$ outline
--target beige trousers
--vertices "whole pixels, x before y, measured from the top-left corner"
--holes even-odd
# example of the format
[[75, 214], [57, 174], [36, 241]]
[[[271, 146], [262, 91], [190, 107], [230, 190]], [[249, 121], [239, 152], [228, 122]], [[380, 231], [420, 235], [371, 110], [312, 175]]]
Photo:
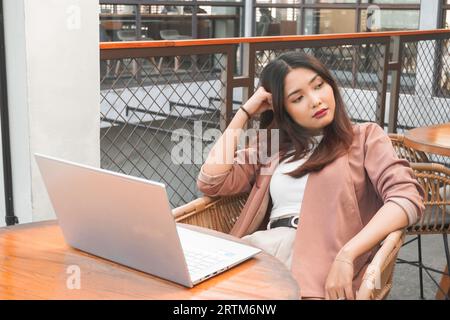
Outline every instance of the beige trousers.
[[292, 228], [288, 227], [278, 227], [273, 229], [258, 231], [250, 235], [245, 236], [241, 239], [247, 242], [247, 243], [260, 249], [272, 255], [284, 263], [286, 267], [290, 270], [291, 266], [293, 246], [296, 234], [297, 229]]

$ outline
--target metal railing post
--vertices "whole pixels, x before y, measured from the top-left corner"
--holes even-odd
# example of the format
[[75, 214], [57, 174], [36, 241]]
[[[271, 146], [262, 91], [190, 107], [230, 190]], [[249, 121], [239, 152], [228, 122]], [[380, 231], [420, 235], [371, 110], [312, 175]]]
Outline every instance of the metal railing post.
[[379, 76], [377, 77], [381, 80], [377, 84], [376, 121], [380, 126], [384, 128], [385, 118], [386, 101], [387, 85], [388, 76], [389, 68], [389, 60], [390, 44], [388, 41], [382, 48], [382, 55], [379, 60], [381, 60], [379, 64], [382, 68], [378, 69]]
[[226, 71], [222, 73], [222, 80], [226, 85], [222, 88], [221, 92], [222, 100], [226, 103], [221, 105], [221, 109], [220, 126], [220, 130], [223, 132], [231, 121], [233, 114], [233, 88], [232, 84], [233, 80], [235, 64], [235, 60], [234, 47], [229, 45], [226, 55]]
[[398, 108], [399, 104], [400, 81], [401, 75], [402, 59], [402, 51], [401, 44], [402, 46], [401, 37], [397, 36], [392, 37], [393, 43], [393, 54], [392, 61], [389, 62], [389, 68], [391, 71], [390, 101], [389, 117], [388, 124], [388, 133], [396, 133], [397, 131]]
[[[255, 66], [255, 51], [254, 46], [250, 43], [243, 43], [243, 53], [242, 57], [243, 63], [243, 73], [242, 71], [243, 76], [249, 79], [248, 85], [243, 87], [242, 100], [242, 105], [250, 98], [254, 91]], [[252, 126], [251, 120], [247, 124], [247, 128]]]

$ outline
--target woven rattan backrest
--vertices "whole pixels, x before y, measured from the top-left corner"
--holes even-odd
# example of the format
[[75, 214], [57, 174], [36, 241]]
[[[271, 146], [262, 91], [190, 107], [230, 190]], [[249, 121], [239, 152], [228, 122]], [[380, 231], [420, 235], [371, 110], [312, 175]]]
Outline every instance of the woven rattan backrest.
[[450, 219], [450, 169], [441, 164], [431, 163], [412, 163], [411, 165], [418, 180], [425, 192], [424, 199], [424, 203], [426, 208], [422, 217], [417, 224], [409, 228], [408, 232], [409, 234], [428, 233], [448, 233], [449, 229], [448, 223]]
[[391, 140], [393, 146], [399, 158], [402, 158], [414, 163], [419, 162], [429, 162], [429, 160], [427, 156], [424, 152], [420, 151], [407, 147], [404, 143], [404, 136], [401, 134], [396, 134], [390, 133], [389, 136]]

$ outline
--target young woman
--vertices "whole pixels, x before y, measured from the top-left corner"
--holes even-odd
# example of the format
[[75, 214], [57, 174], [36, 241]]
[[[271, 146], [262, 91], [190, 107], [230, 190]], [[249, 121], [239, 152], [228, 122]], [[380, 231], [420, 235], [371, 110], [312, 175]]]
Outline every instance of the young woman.
[[[364, 272], [379, 244], [389, 233], [415, 223], [423, 211], [423, 191], [415, 179], [407, 161], [398, 159], [387, 135], [378, 125], [371, 123], [352, 125], [335, 81], [324, 65], [314, 57], [297, 52], [289, 52], [278, 57], [265, 67], [261, 75], [261, 85], [247, 102], [242, 106], [211, 150], [201, 169], [197, 182], [199, 190], [209, 196], [219, 196], [250, 192], [249, 197], [231, 233], [272, 254], [285, 263], [297, 281], [303, 298], [353, 299], [362, 279]], [[258, 147], [249, 147], [236, 151], [238, 136], [249, 119], [260, 113], [261, 126], [279, 130], [280, 148], [267, 164], [244, 162], [236, 159], [249, 159], [258, 152]], [[223, 161], [230, 158], [235, 161]]]

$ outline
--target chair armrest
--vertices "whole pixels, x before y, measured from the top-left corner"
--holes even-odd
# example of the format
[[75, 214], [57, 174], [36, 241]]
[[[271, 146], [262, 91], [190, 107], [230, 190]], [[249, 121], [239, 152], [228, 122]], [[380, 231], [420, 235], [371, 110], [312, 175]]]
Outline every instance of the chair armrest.
[[396, 230], [398, 231], [391, 232], [385, 239], [369, 265], [365, 271], [361, 285], [356, 295], [356, 300], [362, 300], [375, 299], [377, 300], [386, 298], [392, 286], [392, 278], [397, 256], [404, 240], [405, 230]]
[[389, 133], [388, 135], [391, 141], [393, 147], [399, 158], [403, 158], [407, 160], [411, 163], [418, 162], [430, 162], [426, 153], [406, 146], [404, 140], [405, 139], [403, 134], [399, 134]]
[[410, 163], [417, 180], [424, 190], [424, 197], [423, 201], [425, 209], [421, 217], [417, 223], [407, 229], [407, 234], [440, 234], [450, 231], [450, 168], [441, 164], [440, 163]]
[[441, 164], [435, 163], [426, 162], [424, 163], [410, 163], [412, 169], [416, 171], [420, 174], [420, 172], [424, 171], [427, 172], [431, 172], [435, 174], [440, 173], [450, 176], [450, 168], [447, 167]]
[[179, 220], [185, 218], [189, 215], [197, 213], [205, 209], [206, 206], [212, 203], [215, 199], [207, 196], [203, 196], [176, 208], [175, 207], [172, 211], [173, 217], [174, 215], [175, 220]]
[[248, 197], [247, 193], [237, 194], [237, 195], [217, 197], [211, 197], [205, 196], [194, 200], [186, 204], [172, 210], [176, 222], [177, 222], [200, 226], [225, 233], [229, 233], [237, 220], [245, 204]]

